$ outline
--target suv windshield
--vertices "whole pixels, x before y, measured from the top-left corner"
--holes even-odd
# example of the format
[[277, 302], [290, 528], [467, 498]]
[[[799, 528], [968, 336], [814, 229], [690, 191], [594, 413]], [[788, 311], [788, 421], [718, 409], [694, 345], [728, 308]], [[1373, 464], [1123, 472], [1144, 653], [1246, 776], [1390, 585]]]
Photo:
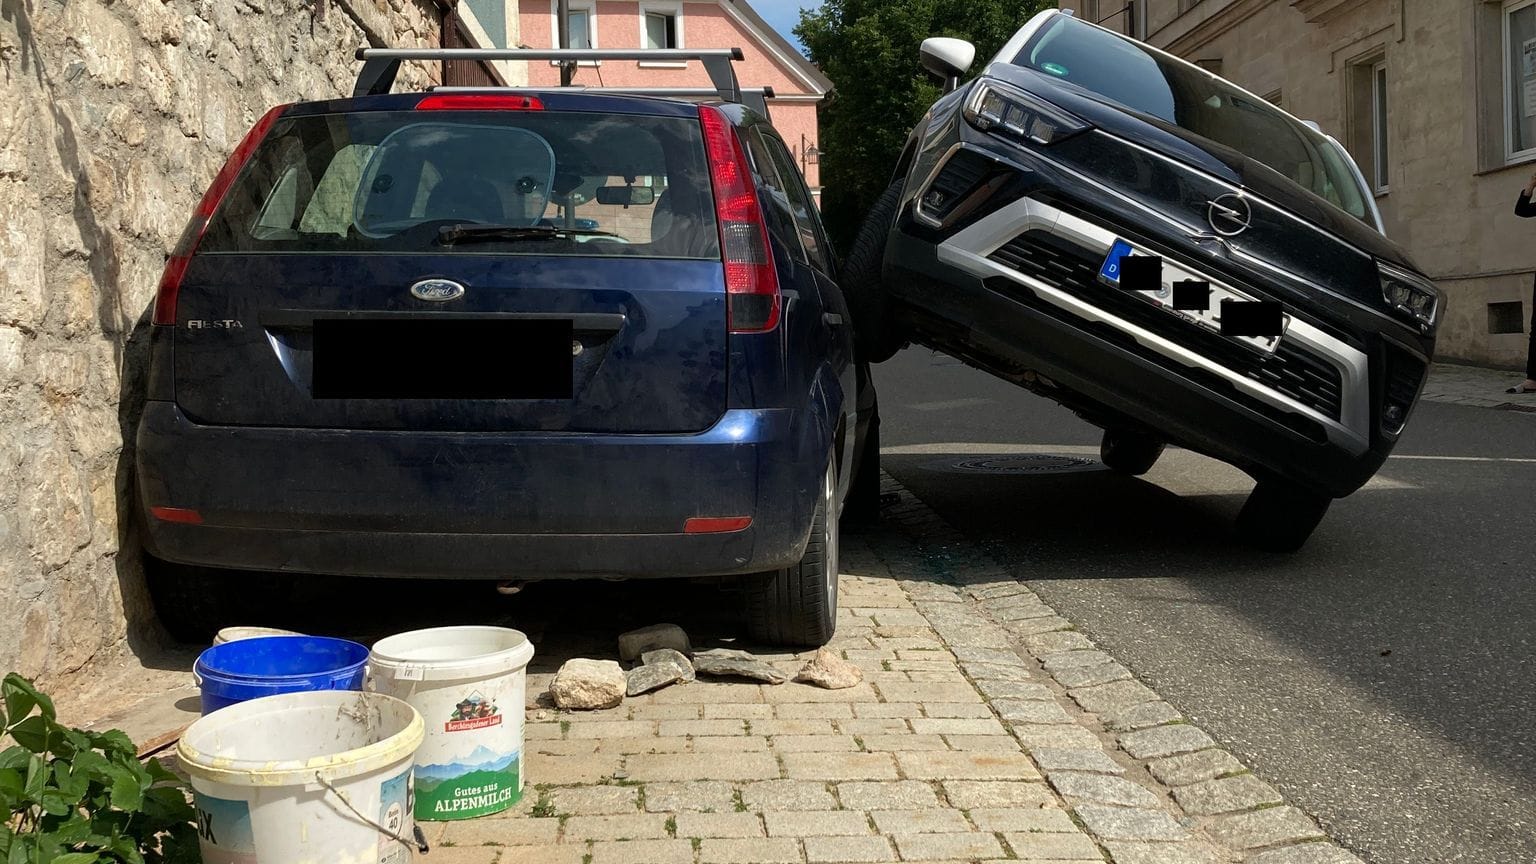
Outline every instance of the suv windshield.
[[1098, 27], [1058, 15], [1026, 44], [1011, 63], [1071, 82], [1131, 110], [1171, 124], [1231, 148], [1271, 168], [1373, 227], [1364, 195], [1350, 167], [1325, 137], [1264, 101], [1199, 68]]
[[367, 252], [630, 256], [717, 259], [720, 252], [699, 122], [683, 118], [534, 111], [378, 111], [302, 116], [279, 122], [263, 142], [213, 218], [198, 252], [282, 253]]

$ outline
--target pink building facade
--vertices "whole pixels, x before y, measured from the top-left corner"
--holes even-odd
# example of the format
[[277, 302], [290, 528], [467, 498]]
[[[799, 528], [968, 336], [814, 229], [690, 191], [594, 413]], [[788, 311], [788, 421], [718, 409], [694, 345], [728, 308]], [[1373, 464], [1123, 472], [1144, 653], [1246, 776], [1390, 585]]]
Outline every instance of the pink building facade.
[[[776, 96], [768, 103], [772, 122], [802, 167], [807, 183], [820, 201], [817, 106], [832, 88], [831, 82], [742, 0], [571, 0], [571, 46], [601, 49], [668, 48], [741, 48], [745, 58], [734, 65], [741, 87], [771, 86]], [[707, 87], [711, 83], [699, 62], [664, 63], [609, 60], [579, 65], [573, 83], [594, 86], [623, 87]], [[518, 0], [518, 29], [522, 46], [549, 49], [557, 44], [555, 0]], [[528, 63], [527, 84], [533, 87], [558, 86], [559, 68], [551, 63]]]

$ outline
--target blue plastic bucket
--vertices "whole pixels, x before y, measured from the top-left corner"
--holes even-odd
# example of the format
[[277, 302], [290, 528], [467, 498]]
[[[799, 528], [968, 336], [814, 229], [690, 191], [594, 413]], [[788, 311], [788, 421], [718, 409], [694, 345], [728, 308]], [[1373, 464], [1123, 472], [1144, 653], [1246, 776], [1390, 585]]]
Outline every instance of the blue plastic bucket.
[[205, 716], [221, 708], [252, 699], [294, 692], [362, 689], [370, 650], [363, 645], [343, 639], [298, 635], [262, 637], [238, 640], [209, 648], [202, 652], [195, 665], [195, 675], [201, 690], [202, 712]]

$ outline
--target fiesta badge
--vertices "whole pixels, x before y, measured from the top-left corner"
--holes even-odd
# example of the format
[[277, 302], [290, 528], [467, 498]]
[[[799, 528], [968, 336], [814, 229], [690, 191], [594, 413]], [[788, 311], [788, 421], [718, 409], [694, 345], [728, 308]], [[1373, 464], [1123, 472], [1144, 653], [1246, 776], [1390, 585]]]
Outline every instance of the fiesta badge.
[[435, 278], [421, 280], [415, 283], [409, 289], [412, 296], [420, 300], [431, 302], [444, 302], [454, 300], [463, 296], [466, 290], [464, 285], [451, 280]]

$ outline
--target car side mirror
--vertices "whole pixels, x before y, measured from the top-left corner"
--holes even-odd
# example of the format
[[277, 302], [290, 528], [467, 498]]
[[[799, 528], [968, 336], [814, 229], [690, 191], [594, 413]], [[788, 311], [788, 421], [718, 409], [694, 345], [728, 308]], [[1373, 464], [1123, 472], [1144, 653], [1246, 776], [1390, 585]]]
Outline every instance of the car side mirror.
[[605, 205], [634, 206], [651, 205], [655, 199], [655, 193], [653, 188], [646, 186], [603, 186], [596, 189], [598, 202]]
[[920, 48], [920, 56], [923, 67], [932, 74], [944, 81], [944, 92], [949, 92], [958, 87], [959, 79], [970, 67], [975, 57], [975, 45], [960, 39], [945, 37], [930, 37], [922, 42]]

